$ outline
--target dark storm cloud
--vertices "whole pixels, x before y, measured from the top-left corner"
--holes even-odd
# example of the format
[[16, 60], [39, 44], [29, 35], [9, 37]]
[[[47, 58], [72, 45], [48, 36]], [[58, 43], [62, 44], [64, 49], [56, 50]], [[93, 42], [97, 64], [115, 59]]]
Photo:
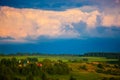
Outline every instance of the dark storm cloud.
[[102, 7], [103, 6], [112, 6], [110, 7], [118, 6], [120, 4], [120, 0], [0, 0], [0, 5], [3, 6], [7, 6], [19, 8], [34, 8], [49, 9], [54, 9], [59, 10], [69, 8], [76, 7], [80, 7], [86, 5], [93, 5]]
[[109, 6], [113, 7], [118, 6], [120, 2], [120, 0], [0, 0], [0, 5], [3, 6], [8, 6], [18, 8], [34, 8], [41, 9], [56, 10], [64, 10], [70, 8], [74, 8], [84, 6], [90, 6], [88, 5], [97, 6], [103, 8], [105, 7], [103, 6], [106, 6], [111, 7]]
[[7, 40], [5, 39], [10, 40], [14, 40], [14, 38], [10, 37], [0, 37], [0, 40]]
[[59, 10], [66, 8], [77, 7], [85, 5], [92, 4], [88, 2], [90, 1], [84, 0], [23, 0], [25, 1], [21, 0], [0, 0], [0, 5], [3, 6], [7, 6], [19, 8], [34, 8], [47, 9], [51, 9], [56, 10], [54, 9]]

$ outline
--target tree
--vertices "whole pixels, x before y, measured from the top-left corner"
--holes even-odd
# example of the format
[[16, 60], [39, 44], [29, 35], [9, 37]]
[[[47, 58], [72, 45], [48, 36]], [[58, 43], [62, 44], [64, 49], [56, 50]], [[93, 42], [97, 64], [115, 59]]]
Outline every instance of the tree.
[[41, 77], [42, 79], [43, 80], [47, 80], [48, 78], [47, 74], [44, 72]]
[[26, 80], [34, 80], [34, 78], [32, 74], [29, 74], [26, 78]]
[[13, 76], [9, 75], [11, 74], [4, 75], [0, 74], [0, 80], [13, 80]]
[[76, 78], [71, 75], [69, 80], [78, 80]]

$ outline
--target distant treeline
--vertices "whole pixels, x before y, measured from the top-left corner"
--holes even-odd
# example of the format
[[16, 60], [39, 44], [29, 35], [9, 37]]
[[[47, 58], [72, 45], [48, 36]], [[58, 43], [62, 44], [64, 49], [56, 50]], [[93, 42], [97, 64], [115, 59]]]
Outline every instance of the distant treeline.
[[88, 52], [90, 53], [85, 53], [84, 56], [91, 56], [100, 57], [104, 57], [111, 58], [120, 59], [120, 53], [112, 53], [108, 52], [110, 53], [104, 52]]
[[56, 54], [52, 53], [54, 54], [40, 53], [27, 53], [17, 52], [19, 53], [14, 53], [8, 54], [0, 53], [0, 56], [23, 56], [28, 55], [26, 56], [39, 55], [43, 55], [48, 56], [46, 55], [51, 56], [89, 56], [98, 57], [102, 57], [113, 58], [120, 59], [120, 51], [119, 53], [107, 52], [90, 52], [82, 54]]
[[4, 53], [0, 53], [1, 56], [21, 56], [30, 55], [28, 56], [33, 55], [48, 55], [44, 53], [33, 53], [25, 52], [27, 53], [22, 52], [18, 52], [16, 53], [8, 53], [10, 54]]
[[48, 53], [31, 53], [27, 52], [29, 53], [17, 52], [19, 53], [10, 53], [8, 54], [4, 53], [0, 53], [0, 56], [25, 56], [38, 55], [43, 55], [48, 56], [46, 55], [51, 56], [84, 56], [81, 54], [68, 54], [64, 53], [66, 54], [61, 54], [57, 53], [59, 54], [51, 53], [52, 54]]

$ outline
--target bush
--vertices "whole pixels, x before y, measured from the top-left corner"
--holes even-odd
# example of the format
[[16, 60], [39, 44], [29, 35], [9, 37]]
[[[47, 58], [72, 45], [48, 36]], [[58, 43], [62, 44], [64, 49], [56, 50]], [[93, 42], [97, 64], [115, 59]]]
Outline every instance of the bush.
[[9, 74], [4, 75], [0, 74], [0, 80], [13, 80], [13, 76]]
[[26, 80], [34, 80], [34, 78], [32, 74], [29, 74], [26, 78]]
[[80, 69], [87, 70], [87, 66], [86, 65], [82, 65], [81, 67], [80, 65]]
[[43, 73], [41, 77], [42, 79], [43, 80], [48, 80], [48, 77], [46, 73]]
[[96, 72], [100, 73], [104, 73], [105, 72], [101, 69], [97, 69]]
[[101, 80], [109, 80], [109, 78], [107, 77], [103, 77], [103, 79]]
[[98, 64], [97, 67], [103, 69], [104, 69], [103, 65], [102, 64]]
[[67, 64], [61, 61], [53, 62], [49, 60], [44, 60], [43, 63], [43, 68], [42, 66], [43, 71], [47, 72], [49, 74], [58, 74], [62, 75], [65, 74], [69, 74], [70, 69]]
[[83, 61], [88, 62], [88, 58], [83, 58]]
[[71, 75], [69, 80], [78, 80], [74, 77], [72, 76]]

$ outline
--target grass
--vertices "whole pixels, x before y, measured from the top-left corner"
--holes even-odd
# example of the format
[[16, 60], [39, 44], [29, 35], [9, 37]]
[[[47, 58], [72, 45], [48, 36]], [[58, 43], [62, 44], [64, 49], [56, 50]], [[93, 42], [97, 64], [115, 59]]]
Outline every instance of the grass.
[[[24, 59], [28, 57], [33, 58], [38, 58], [38, 61], [43, 61], [45, 59], [50, 59], [52, 61], [63, 60], [61, 61], [67, 62], [68, 65], [72, 70], [70, 73], [71, 74], [65, 75], [50, 75], [48, 76], [56, 79], [59, 78], [59, 80], [69, 80], [69, 79], [71, 75], [73, 76], [78, 80], [100, 80], [104, 77], [117, 77], [119, 76], [110, 75], [99, 73], [89, 71], [81, 70], [78, 68], [82, 65], [87, 65], [88, 67], [88, 69], [93, 69], [95, 67], [92, 67], [90, 68], [91, 64], [87, 63], [81, 63], [77, 62], [77, 63], [68, 62], [70, 60], [75, 60], [80, 61], [86, 58], [87, 60], [88, 58], [88, 62], [102, 62], [113, 61], [117, 61], [117, 59], [108, 59], [104, 57], [86, 57], [72, 56], [49, 56], [45, 55], [47, 56], [41, 55], [43, 56], [0, 56], [0, 59], [7, 58], [5, 59], [9, 59], [13, 57], [14, 57], [18, 59]], [[34, 77], [35, 80], [42, 80], [38, 77]], [[23, 76], [23, 80], [26, 80], [24, 79], [25, 77]]]
[[24, 59], [28, 57], [33, 58], [38, 58], [38, 61], [43, 61], [45, 59], [49, 59], [53, 61], [61, 60], [65, 62], [69, 62], [67, 61], [71, 60], [81, 61], [86, 58], [87, 60], [88, 58], [88, 62], [96, 62], [101, 61], [99, 62], [112, 61], [117, 61], [117, 59], [108, 59], [104, 57], [86, 57], [72, 56], [49, 56], [45, 55], [47, 56], [41, 55], [43, 56], [0, 56], [0, 59], [5, 58], [9, 59], [13, 57], [17, 58], [18, 59]]
[[77, 73], [75, 72], [73, 73], [74, 75], [77, 79], [78, 80], [96, 80], [101, 79], [101, 76], [100, 75], [96, 73], [86, 72], [81, 72]]

